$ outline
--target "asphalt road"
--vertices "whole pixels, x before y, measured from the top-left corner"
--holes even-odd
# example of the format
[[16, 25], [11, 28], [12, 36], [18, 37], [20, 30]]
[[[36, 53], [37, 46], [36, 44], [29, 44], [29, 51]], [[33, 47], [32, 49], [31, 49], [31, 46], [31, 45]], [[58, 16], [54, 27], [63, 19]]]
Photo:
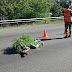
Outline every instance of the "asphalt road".
[[[68, 38], [66, 39], [62, 38], [64, 37], [64, 23], [58, 23], [56, 24], [48, 24], [40, 25], [32, 26], [20, 27], [8, 28], [0, 29], [0, 72], [72, 72], [72, 38]], [[43, 47], [42, 48], [32, 49], [27, 53], [30, 55], [28, 55], [23, 58], [21, 58], [19, 54], [14, 54], [11, 52], [12, 42], [11, 42], [14, 38], [18, 38], [19, 36], [23, 34], [24, 33], [31, 36], [31, 37], [35, 39], [39, 39], [40, 38], [44, 43]], [[48, 38], [45, 38], [43, 37], [44, 29], [46, 29], [46, 32], [48, 36]]]

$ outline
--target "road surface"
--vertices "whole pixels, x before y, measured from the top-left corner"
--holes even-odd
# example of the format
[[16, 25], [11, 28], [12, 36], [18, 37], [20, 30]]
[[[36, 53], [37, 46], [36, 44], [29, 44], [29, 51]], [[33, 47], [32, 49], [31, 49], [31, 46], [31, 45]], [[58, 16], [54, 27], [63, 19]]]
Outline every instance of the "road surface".
[[[64, 23], [58, 23], [56, 24], [46, 24], [40, 25], [30, 26], [20, 27], [8, 28], [0, 29], [0, 72], [72, 72], [72, 38], [68, 38], [66, 39], [62, 38], [64, 37]], [[44, 43], [43, 47], [42, 48], [32, 49], [27, 53], [30, 55], [28, 55], [23, 58], [21, 58], [19, 54], [13, 54], [11, 51], [12, 43], [11, 41], [16, 38], [17, 38], [21, 35], [23, 34], [24, 33], [31, 36], [34, 39], [41, 39]], [[45, 38], [43, 37], [44, 29], [46, 29], [46, 31], [48, 38]]]

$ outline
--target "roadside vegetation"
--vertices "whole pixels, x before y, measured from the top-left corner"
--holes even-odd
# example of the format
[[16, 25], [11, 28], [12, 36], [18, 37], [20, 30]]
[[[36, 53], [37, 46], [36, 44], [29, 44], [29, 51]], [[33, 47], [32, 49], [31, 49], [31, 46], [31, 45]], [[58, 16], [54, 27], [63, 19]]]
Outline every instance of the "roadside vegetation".
[[[61, 3], [57, 2], [54, 0], [0, 0], [0, 20], [10, 20], [19, 19], [23, 19], [38, 18], [45, 18], [50, 16], [50, 13], [52, 13], [51, 17], [52, 15], [52, 17], [56, 17], [63, 16], [63, 10], [65, 9], [66, 5], [66, 1], [61, 1]], [[37, 22], [25, 23], [11, 24], [6, 24], [0, 25], [0, 28], [7, 27], [19, 26], [32, 25], [45, 24], [45, 23], [48, 24], [60, 22], [63, 22], [63, 20], [58, 21], [60, 20], [57, 20], [53, 21], [45, 21]], [[64, 5], [65, 3], [65, 7]]]
[[56, 17], [57, 16], [62, 16], [63, 14], [62, 10], [65, 8], [63, 7], [58, 3], [54, 0], [0, 0], [0, 17], [3, 17], [3, 19], [13, 20], [16, 19], [22, 19], [37, 18], [42, 18], [49, 17], [50, 12], [53, 14], [51, 15]]

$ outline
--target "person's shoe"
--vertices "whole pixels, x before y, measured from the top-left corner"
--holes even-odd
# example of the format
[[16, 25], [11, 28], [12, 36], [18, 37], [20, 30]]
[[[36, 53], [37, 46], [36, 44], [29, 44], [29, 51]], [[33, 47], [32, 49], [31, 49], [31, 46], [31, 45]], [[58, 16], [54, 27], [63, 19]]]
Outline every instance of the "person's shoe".
[[70, 37], [71, 37], [71, 35], [67, 36]]
[[67, 36], [64, 36], [64, 38], [67, 38]]

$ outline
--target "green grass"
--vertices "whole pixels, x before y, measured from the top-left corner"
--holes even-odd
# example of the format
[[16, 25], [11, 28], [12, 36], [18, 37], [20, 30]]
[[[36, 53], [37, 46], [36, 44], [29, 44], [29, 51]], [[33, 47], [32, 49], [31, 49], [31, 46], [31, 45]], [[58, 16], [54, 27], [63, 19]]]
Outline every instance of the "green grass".
[[64, 20], [47, 20], [45, 21], [38, 22], [34, 22], [30, 25], [35, 25], [46, 24], [58, 23], [64, 22]]
[[40, 21], [32, 22], [28, 23], [30, 22], [26, 23], [18, 23], [18, 25], [16, 24], [4, 24], [0, 26], [0, 29], [5, 28], [9, 28], [16, 27], [27, 26], [38, 25], [47, 24], [60, 23], [65, 21], [63, 20], [47, 20], [45, 21]]

